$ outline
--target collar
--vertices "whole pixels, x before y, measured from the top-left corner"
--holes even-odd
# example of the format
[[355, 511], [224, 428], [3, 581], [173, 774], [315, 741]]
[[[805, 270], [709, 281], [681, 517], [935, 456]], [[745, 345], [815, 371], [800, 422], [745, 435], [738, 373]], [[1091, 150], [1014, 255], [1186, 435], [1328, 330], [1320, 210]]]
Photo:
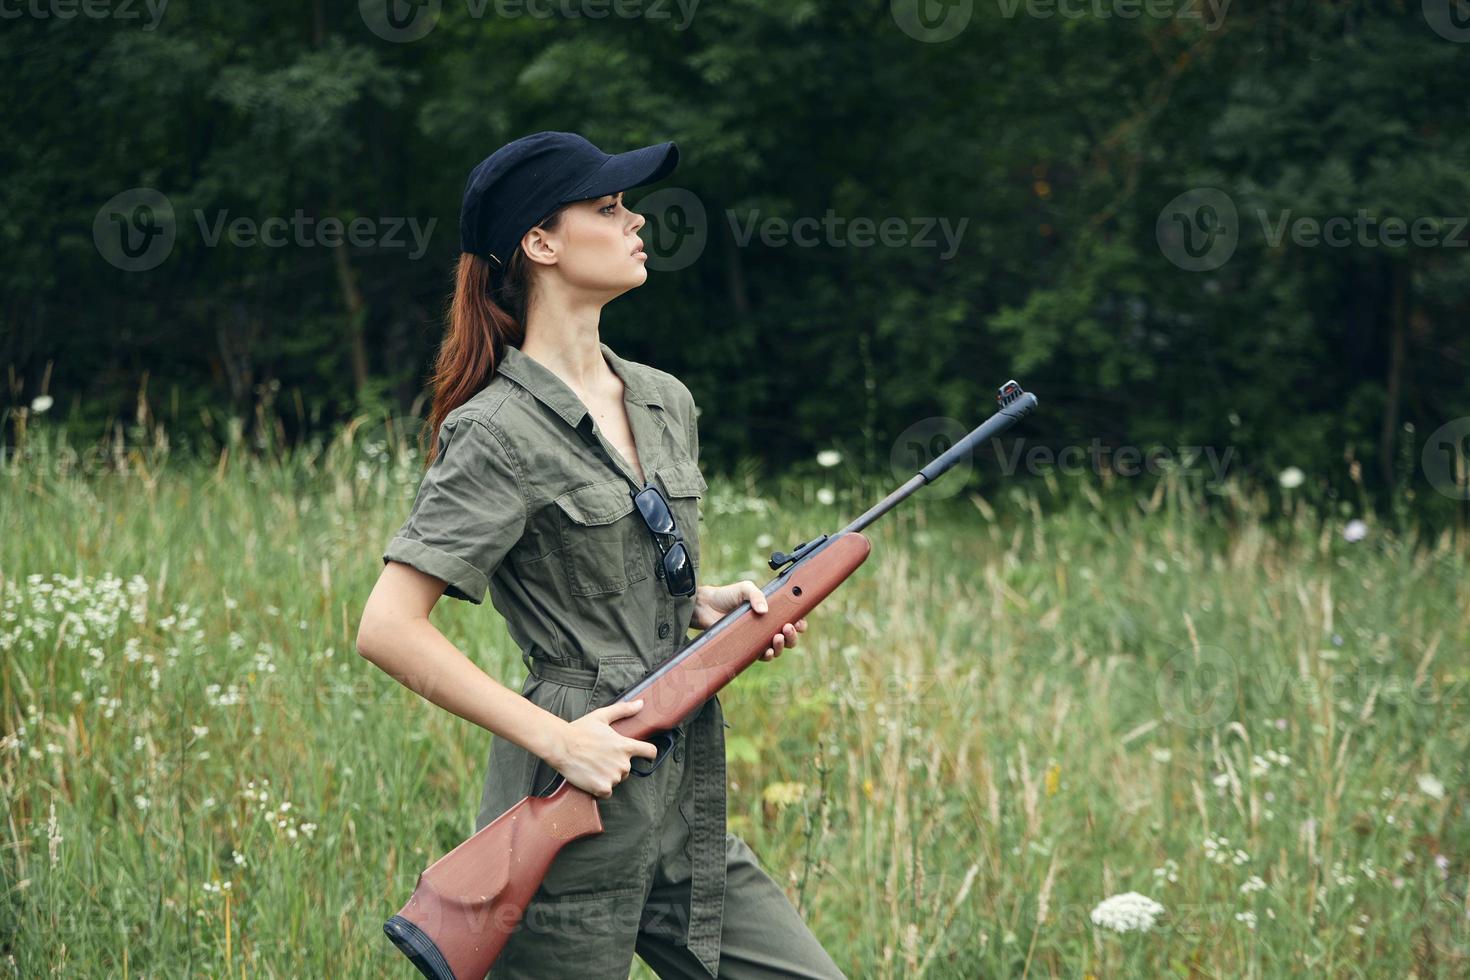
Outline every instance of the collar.
[[[588, 413], [587, 407], [562, 379], [547, 367], [512, 344], [505, 343], [496, 370], [514, 381], [556, 412], [571, 426], [577, 428]], [[655, 386], [638, 365], [617, 356], [607, 344], [599, 342], [599, 346], [608, 365], [624, 383], [628, 400], [645, 406], [654, 405], [663, 407], [662, 397]]]

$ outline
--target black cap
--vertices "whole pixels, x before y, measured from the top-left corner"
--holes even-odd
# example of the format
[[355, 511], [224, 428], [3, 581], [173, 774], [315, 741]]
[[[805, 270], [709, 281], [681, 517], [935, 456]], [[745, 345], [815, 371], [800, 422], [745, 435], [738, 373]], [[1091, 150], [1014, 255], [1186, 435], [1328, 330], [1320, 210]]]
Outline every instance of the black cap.
[[485, 257], [492, 269], [492, 285], [500, 285], [511, 256], [525, 233], [565, 203], [596, 198], [660, 180], [676, 168], [679, 156], [676, 144], [671, 141], [609, 155], [578, 134], [552, 131], [534, 133], [511, 142], [492, 153], [471, 172], [464, 193], [460, 218], [461, 251]]

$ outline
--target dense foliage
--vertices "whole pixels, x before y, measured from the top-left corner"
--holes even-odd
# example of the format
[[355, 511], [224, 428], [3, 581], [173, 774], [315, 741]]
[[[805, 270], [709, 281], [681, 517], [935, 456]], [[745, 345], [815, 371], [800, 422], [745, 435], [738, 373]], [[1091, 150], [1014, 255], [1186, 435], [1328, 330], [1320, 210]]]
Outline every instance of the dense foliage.
[[[975, 3], [620, 0], [612, 3], [498, 2], [199, 4], [18, 5], [0, 35], [9, 84], [0, 147], [0, 347], [11, 419], [43, 392], [84, 437], [106, 434], [114, 419], [165, 422], [175, 442], [223, 443], [223, 419], [282, 419], [275, 438], [325, 432], [360, 411], [422, 414], [424, 374], [441, 329], [464, 175], [495, 146], [536, 129], [573, 129], [612, 151], [674, 138], [684, 154], [677, 174], [647, 195], [655, 276], [605, 311], [603, 338], [624, 354], [677, 372], [700, 399], [707, 466], [786, 465], [835, 446], [869, 470], [885, 465], [917, 423], [922, 439], [981, 418], [996, 384], [1013, 375], [1042, 394], [1047, 416], [1027, 436], [1057, 446], [1213, 446], [1241, 474], [1264, 479], [1297, 465], [1317, 491], [1352, 496], [1353, 472], [1380, 499], [1412, 480], [1424, 512], [1444, 518], [1460, 504], [1430, 489], [1419, 462], [1426, 437], [1470, 412], [1465, 329], [1470, 143], [1466, 39], [1448, 4], [1190, 0], [985, 0]], [[173, 234], [162, 259], [146, 249]]]

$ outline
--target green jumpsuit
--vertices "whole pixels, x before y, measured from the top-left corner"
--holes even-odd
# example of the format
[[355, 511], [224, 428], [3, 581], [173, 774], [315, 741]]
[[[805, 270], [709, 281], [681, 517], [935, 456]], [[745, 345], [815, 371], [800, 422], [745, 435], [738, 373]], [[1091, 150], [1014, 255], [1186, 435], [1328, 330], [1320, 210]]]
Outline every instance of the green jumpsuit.
[[[609, 702], [686, 644], [695, 600], [671, 596], [664, 584], [660, 550], [633, 505], [631, 493], [642, 488], [630, 466], [603, 436], [582, 401], [557, 375], [513, 345], [506, 345], [492, 381], [446, 417], [438, 436], [438, 456], [424, 476], [409, 516], [383, 555], [446, 581], [445, 595], [479, 604], [488, 590], [529, 672], [521, 692], [539, 706], [569, 721]], [[663, 977], [843, 977], [744, 840], [726, 831], [725, 722], [716, 696], [682, 719], [673, 747], [649, 777], [630, 775], [599, 805], [605, 831], [565, 846], [489, 976], [493, 978], [627, 978], [635, 951]], [[695, 402], [687, 387], [670, 373], [619, 357], [604, 343], [604, 359], [625, 384], [625, 403], [641, 468], [666, 496], [699, 573], [699, 497], [708, 489], [699, 467]], [[506, 739], [492, 737], [477, 830], [532, 792], [547, 793], [557, 774], [549, 765]]]

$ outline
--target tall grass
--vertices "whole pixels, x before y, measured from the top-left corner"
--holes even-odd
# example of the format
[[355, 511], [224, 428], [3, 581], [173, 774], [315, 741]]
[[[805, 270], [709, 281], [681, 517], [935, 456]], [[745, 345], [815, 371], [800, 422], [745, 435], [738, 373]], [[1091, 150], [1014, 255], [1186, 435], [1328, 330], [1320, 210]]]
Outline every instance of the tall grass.
[[[747, 671], [727, 692], [731, 829], [745, 837], [849, 976], [1462, 976], [1468, 971], [1470, 612], [1464, 553], [1449, 539], [1396, 534], [1371, 519], [1365, 540], [1345, 541], [1338, 518], [1229, 487], [1213, 494], [1173, 476], [1144, 486], [1034, 480], [993, 495], [923, 493], [870, 529], [874, 554], [815, 614], [797, 650]], [[421, 470], [404, 432], [361, 424], [304, 450], [256, 452], [235, 434], [208, 464], [172, 459], [165, 442], [76, 460], [42, 431], [0, 474], [0, 787], [7, 808], [0, 876], [0, 968], [19, 976], [409, 976], [380, 931], [425, 866], [472, 831], [490, 735], [420, 700], [354, 654], [355, 618], [380, 567], [381, 546], [405, 515]], [[704, 504], [705, 580], [765, 579], [768, 552], [838, 527], [888, 487], [860, 480], [825, 505], [815, 482], [715, 478]], [[493, 676], [515, 688], [524, 672], [493, 608], [442, 601], [434, 622]], [[1113, 933], [1090, 918], [1101, 899], [1135, 890], [1166, 909], [1148, 932]]]

